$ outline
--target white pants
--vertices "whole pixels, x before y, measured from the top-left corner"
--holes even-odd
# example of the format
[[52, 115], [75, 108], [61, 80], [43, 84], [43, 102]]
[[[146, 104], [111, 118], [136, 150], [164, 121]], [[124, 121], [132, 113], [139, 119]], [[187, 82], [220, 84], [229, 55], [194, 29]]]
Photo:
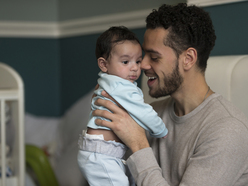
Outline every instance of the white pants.
[[126, 150], [126, 146], [120, 143], [112, 141], [105, 141], [102, 139], [94, 139], [86, 137], [85, 133], [82, 134], [84, 135], [79, 137], [79, 147], [80, 149], [78, 153], [78, 164], [81, 171], [85, 178], [91, 186], [135, 186], [134, 180], [129, 171], [128, 167], [123, 163], [126, 162], [120, 158], [125, 154]]

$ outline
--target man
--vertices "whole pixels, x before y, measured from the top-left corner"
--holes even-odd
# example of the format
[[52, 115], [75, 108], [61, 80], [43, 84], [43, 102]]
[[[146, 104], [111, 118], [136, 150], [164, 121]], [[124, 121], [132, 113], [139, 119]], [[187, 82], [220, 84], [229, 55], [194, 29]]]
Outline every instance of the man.
[[144, 130], [135, 123], [125, 111], [108, 101], [97, 99], [96, 104], [104, 106], [114, 113], [97, 110], [92, 114], [110, 119], [112, 122], [96, 119], [96, 124], [111, 128], [116, 134], [131, 150], [133, 154], [127, 159], [127, 164], [137, 184], [146, 186], [157, 185], [174, 186], [178, 185], [201, 186], [240, 186], [248, 185], [248, 120], [238, 109], [220, 95], [212, 91], [206, 83], [204, 74], [207, 64], [207, 60], [215, 42], [215, 35], [210, 16], [200, 8], [179, 3], [177, 6], [162, 5], [158, 11], [154, 10], [146, 19], [147, 27], [144, 37], [143, 49], [145, 53], [141, 66], [148, 78], [149, 93], [152, 97], [171, 96], [163, 101], [152, 103], [154, 108], [163, 120], [169, 132], [166, 139], [156, 139], [148, 136], [147, 140]]

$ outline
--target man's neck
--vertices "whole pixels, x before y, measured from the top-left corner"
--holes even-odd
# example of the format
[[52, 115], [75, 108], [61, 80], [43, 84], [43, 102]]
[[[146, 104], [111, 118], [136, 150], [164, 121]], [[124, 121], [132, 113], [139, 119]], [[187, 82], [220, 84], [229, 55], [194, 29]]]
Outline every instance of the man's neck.
[[182, 85], [173, 95], [170, 96], [174, 99], [175, 103], [175, 105], [174, 110], [177, 116], [182, 116], [187, 114], [194, 110], [197, 107], [209, 96], [213, 93], [213, 92], [207, 84], [206, 83], [204, 78], [204, 81], [200, 81], [193, 83], [195, 84], [184, 85], [186, 84]]

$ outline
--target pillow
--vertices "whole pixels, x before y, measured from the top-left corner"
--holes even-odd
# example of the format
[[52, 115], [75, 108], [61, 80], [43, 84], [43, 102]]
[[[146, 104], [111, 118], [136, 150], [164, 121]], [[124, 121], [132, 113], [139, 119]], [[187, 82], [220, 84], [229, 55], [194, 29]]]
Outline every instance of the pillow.
[[72, 107], [67, 110], [65, 114], [61, 119], [61, 121], [59, 125], [56, 137], [57, 149], [57, 156], [60, 156], [69, 146], [74, 144], [78, 142], [79, 134], [81, 134], [82, 130], [87, 128], [86, 127], [88, 122], [89, 116], [91, 109], [91, 100], [93, 93], [94, 89], [77, 101]]

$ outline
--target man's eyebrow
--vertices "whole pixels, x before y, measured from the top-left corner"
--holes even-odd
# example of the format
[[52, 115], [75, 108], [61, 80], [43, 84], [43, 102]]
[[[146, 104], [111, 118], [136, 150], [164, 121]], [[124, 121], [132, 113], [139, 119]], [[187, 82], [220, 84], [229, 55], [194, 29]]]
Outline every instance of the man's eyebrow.
[[156, 55], [161, 55], [159, 52], [152, 49], [144, 49], [142, 46], [142, 50], [147, 53], [158, 54]]

